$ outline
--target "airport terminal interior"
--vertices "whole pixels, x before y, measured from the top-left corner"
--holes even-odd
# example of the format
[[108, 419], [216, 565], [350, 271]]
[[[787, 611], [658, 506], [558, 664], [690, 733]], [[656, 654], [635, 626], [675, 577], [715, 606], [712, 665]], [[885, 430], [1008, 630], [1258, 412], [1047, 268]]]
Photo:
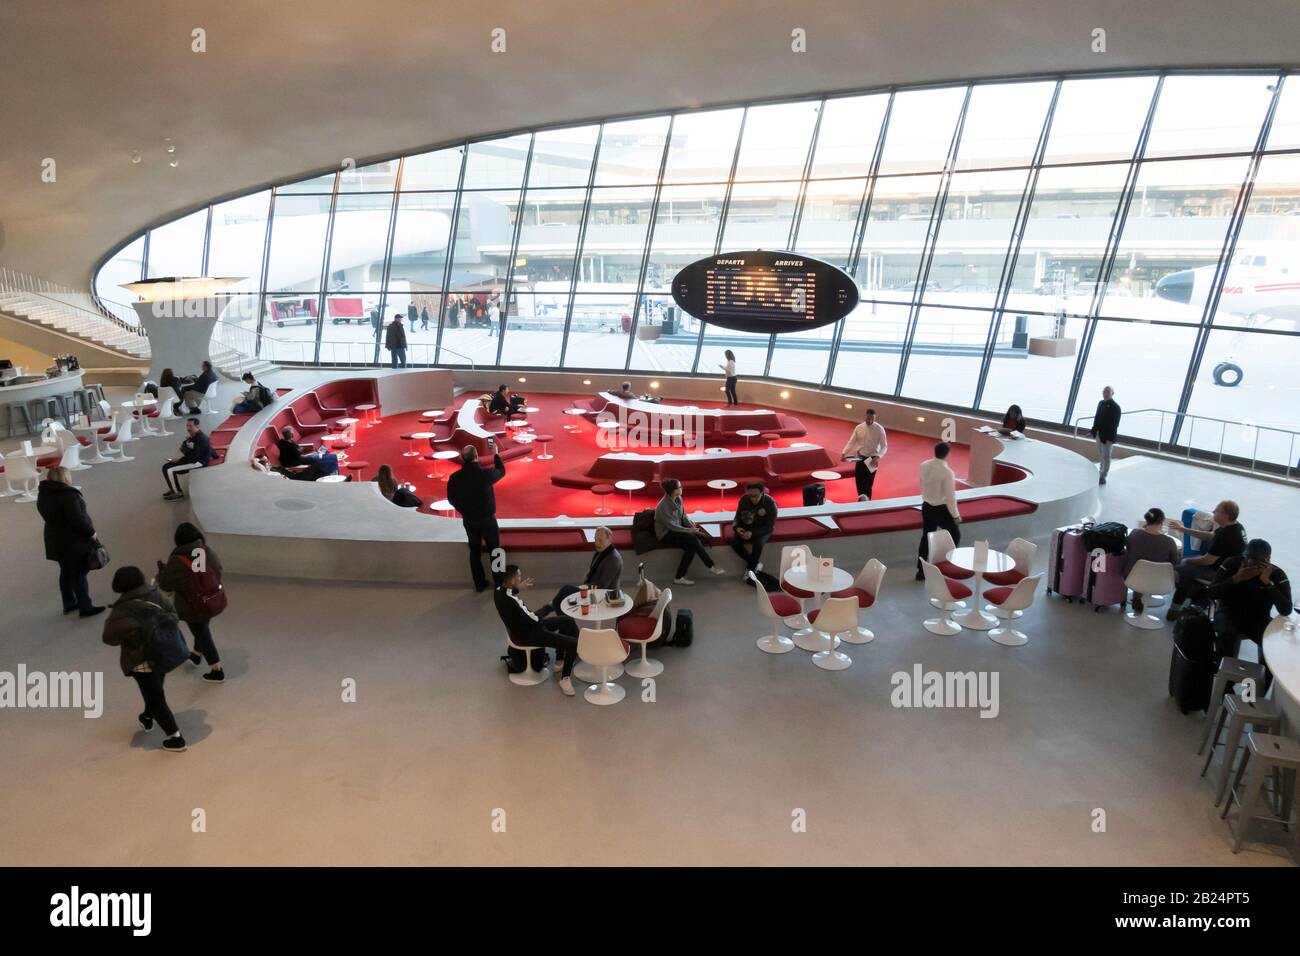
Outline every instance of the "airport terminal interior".
[[946, 865], [1291, 867], [1300, 863], [1300, 636], [1288, 576], [1300, 573], [1300, 7], [1269, 0], [1244, 30], [1225, 31], [1218, 0], [1077, 5], [1052, 15], [1027, 0], [875, 10], [836, 0], [795, 12], [776, 4], [413, 3], [199, 4], [21, 2], [0, 9], [0, 84], [8, 101], [0, 159], [0, 570], [0, 864], [28, 866], [531, 865]]

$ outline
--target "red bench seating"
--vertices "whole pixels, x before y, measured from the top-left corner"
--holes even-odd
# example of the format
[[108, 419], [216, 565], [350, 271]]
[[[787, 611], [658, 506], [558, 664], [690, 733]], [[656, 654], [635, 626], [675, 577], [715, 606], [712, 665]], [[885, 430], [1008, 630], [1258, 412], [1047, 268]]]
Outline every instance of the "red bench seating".
[[344, 379], [326, 383], [306, 394], [315, 397], [323, 417], [342, 417], [355, 410], [357, 404], [378, 404], [376, 381], [372, 379]]
[[853, 464], [834, 461], [828, 451], [821, 447], [792, 449], [780, 448], [754, 450], [723, 455], [698, 457], [670, 456], [660, 459], [653, 457], [604, 455], [597, 458], [587, 469], [556, 473], [551, 476], [552, 483], [560, 487], [588, 489], [597, 484], [637, 478], [653, 485], [666, 478], [676, 478], [688, 491], [707, 488], [707, 481], [719, 478], [729, 478], [741, 482], [758, 480], [773, 485], [803, 484], [810, 480], [812, 470], [832, 470], [843, 475], [851, 473]]

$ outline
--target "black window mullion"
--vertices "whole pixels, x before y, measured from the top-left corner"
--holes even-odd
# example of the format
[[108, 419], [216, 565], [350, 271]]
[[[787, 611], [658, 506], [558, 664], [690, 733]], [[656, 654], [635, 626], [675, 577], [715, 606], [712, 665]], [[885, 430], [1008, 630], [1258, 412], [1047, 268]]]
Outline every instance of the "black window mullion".
[[256, 357], [261, 358], [265, 312], [266, 289], [269, 278], [269, 263], [275, 205], [278, 197], [277, 191], [273, 189], [269, 197], [260, 278], [258, 288], [256, 338]]
[[506, 277], [499, 320], [498, 346], [495, 364], [499, 366], [502, 358], [510, 311], [510, 299], [512, 291], [518, 244], [526, 211], [525, 206], [536, 137], [535, 132], [531, 136], [518, 193], [516, 217], [510, 245]]
[[955, 173], [955, 165], [973, 87], [968, 85], [961, 109], [957, 119], [941, 179], [925, 242], [922, 248], [921, 258], [916, 285], [909, 313], [908, 325], [900, 355], [900, 360], [894, 396], [901, 395], [908, 362], [918, 325], [925, 290], [940, 234], [952, 177]]
[[[398, 210], [398, 201], [401, 194], [400, 188], [404, 167], [405, 157], [401, 157], [399, 161], [398, 169], [395, 181], [383, 267], [381, 271], [381, 276], [378, 309], [381, 330], [383, 317], [387, 304], [387, 291], [391, 273], [391, 262], [395, 239], [395, 229]], [[379, 338], [376, 334], [375, 353], [375, 364], [378, 364]]]
[[313, 364], [319, 364], [321, 340], [324, 323], [332, 247], [332, 239], [337, 207], [341, 175], [336, 172], [330, 202], [330, 207], [322, 255], [320, 278], [318, 282], [318, 304], [314, 342]]
[[985, 347], [971, 408], [978, 410], [981, 406], [982, 396], [996, 348], [996, 343], [1013, 283], [1014, 275], [1036, 190], [1063, 81], [1057, 80], [1031, 163], [1031, 171], [1027, 177], [1015, 218], [999, 284], [999, 290], [989, 325]]
[[441, 365], [441, 343], [443, 336], [449, 293], [450, 276], [454, 258], [463, 190], [469, 147], [468, 141], [462, 147], [462, 156], [450, 219], [450, 228], [441, 289], [437, 334], [435, 348], [435, 365]]
[[571, 266], [570, 288], [565, 311], [561, 347], [558, 363], [559, 368], [564, 368], [567, 355], [568, 340], [570, 335], [581, 257], [584, 250], [588, 221], [590, 215], [597, 167], [604, 135], [604, 123], [599, 129], [590, 167], [583, 208]]
[[642, 298], [645, 296], [644, 287], [652, 248], [667, 162], [670, 151], [675, 120], [675, 115], [670, 115], [653, 196], [634, 300], [631, 326], [625, 360], [624, 370], [630, 369], [631, 358], [638, 330]]
[[1259, 169], [1286, 78], [1280, 74], [1273, 90], [1273, 96], [1258, 135], [1254, 152], [1239, 191], [1238, 198], [1231, 217], [1200, 323], [1169, 439], [1171, 445], [1177, 442], [1193, 394], [1195, 381], [1202, 363], [1225, 282], [1246, 217]]
[[[749, 109], [747, 105], [742, 114], [732, 161], [727, 179], [725, 193], [714, 244], [713, 255], [720, 255], [726, 225], [739, 157], [743, 143]], [[702, 346], [708, 323], [701, 320], [693, 363], [690, 370], [690, 374], [696, 374], [702, 353]]]
[[1085, 323], [1061, 425], [1067, 425], [1072, 418], [1088, 357], [1098, 324], [1098, 315], [1115, 263], [1127, 218], [1141, 173], [1143, 160], [1166, 75], [1162, 73], [1157, 79], [1142, 130], [1139, 135], [1115, 216], [1112, 221]]

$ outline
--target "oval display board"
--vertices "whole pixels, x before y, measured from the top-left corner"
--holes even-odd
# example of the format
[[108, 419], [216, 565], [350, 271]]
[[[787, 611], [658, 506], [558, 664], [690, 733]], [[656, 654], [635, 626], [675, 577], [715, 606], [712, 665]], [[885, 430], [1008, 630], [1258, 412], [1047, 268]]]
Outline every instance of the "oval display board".
[[766, 334], [803, 331], [834, 323], [852, 312], [859, 300], [857, 285], [849, 275], [827, 262], [791, 252], [755, 250], [720, 254], [693, 262], [676, 275], [671, 286], [674, 300], [687, 313], [714, 326], [740, 331]]

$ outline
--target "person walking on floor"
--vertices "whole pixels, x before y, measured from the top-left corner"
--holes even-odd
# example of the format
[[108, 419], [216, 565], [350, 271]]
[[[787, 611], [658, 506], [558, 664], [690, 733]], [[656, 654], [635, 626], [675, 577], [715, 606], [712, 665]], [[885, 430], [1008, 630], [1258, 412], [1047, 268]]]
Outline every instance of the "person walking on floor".
[[929, 559], [929, 533], [940, 528], [948, 530], [955, 546], [960, 543], [960, 532], [958, 528], [961, 518], [955, 496], [955, 477], [947, 461], [950, 449], [946, 442], [939, 442], [934, 449], [935, 457], [922, 462], [919, 469], [919, 477], [923, 501], [922, 510], [923, 526], [916, 572], [916, 581], [925, 580], [919, 559]]
[[727, 361], [717, 366], [723, 371], [726, 377], [725, 386], [728, 407], [738, 407], [737, 390], [736, 359], [733, 351], [729, 349], [724, 351], [724, 355]]
[[46, 558], [59, 564], [59, 585], [64, 615], [78, 610], [82, 618], [101, 614], [106, 607], [95, 605], [90, 598], [87, 578], [92, 556], [100, 544], [81, 492], [72, 486], [70, 472], [61, 466], [47, 470], [46, 476], [39, 484], [36, 505], [44, 523], [44, 539]]
[[869, 501], [872, 497], [875, 477], [882, 459], [888, 450], [887, 432], [876, 420], [875, 408], [867, 408], [863, 422], [855, 427], [842, 451], [841, 456], [843, 460], [855, 460], [855, 481], [859, 501]]
[[406, 368], [407, 337], [405, 328], [402, 323], [402, 317], [400, 313], [395, 313], [392, 322], [385, 333], [385, 348], [391, 352], [391, 368]]
[[422, 307], [420, 315], [421, 327], [421, 331], [427, 331], [429, 327], [430, 316], [428, 306], [426, 305]]
[[194, 651], [189, 654], [190, 663], [196, 667], [205, 659], [210, 669], [202, 678], [209, 683], [222, 683], [226, 677], [212, 635], [210, 620], [225, 608], [226, 600], [221, 581], [222, 566], [218, 557], [207, 545], [200, 530], [193, 524], [186, 522], [179, 525], [174, 534], [175, 547], [165, 563], [159, 561], [156, 582], [159, 588], [172, 594], [177, 617], [186, 623], [193, 637]]
[[188, 748], [165, 696], [164, 685], [165, 670], [154, 654], [153, 637], [160, 627], [176, 627], [176, 619], [172, 605], [156, 588], [147, 584], [143, 572], [136, 566], [122, 566], [114, 574], [112, 588], [119, 596], [105, 622], [102, 640], [106, 645], [120, 647], [120, 665], [124, 674], [136, 681], [144, 703], [144, 711], [137, 716], [141, 726], [147, 733], [157, 723], [166, 735], [163, 745], [165, 752], [182, 753]]
[[682, 500], [683, 492], [681, 484], [676, 478], [662, 481], [663, 496], [655, 508], [654, 519], [655, 535], [662, 547], [682, 549], [682, 553], [673, 582], [679, 585], [691, 585], [695, 582], [685, 577], [694, 558], [698, 556], [713, 575], [723, 575], [725, 571], [715, 565], [707, 548], [700, 539], [708, 536], [706, 532], [687, 518]]
[[486, 590], [488, 585], [482, 566], [482, 552], [486, 546], [494, 585], [500, 587], [503, 573], [497, 568], [497, 556], [500, 549], [499, 529], [496, 518], [496, 503], [493, 485], [504, 477], [506, 472], [503, 460], [497, 452], [494, 440], [489, 439], [489, 447], [493, 453], [493, 467], [487, 470], [480, 465], [476, 446], [468, 445], [462, 451], [460, 469], [447, 480], [447, 498], [454, 509], [460, 513], [468, 541], [470, 569], [477, 593]]
[[1105, 485], [1110, 467], [1113, 446], [1117, 438], [1122, 413], [1122, 409], [1113, 399], [1114, 390], [1107, 385], [1102, 392], [1103, 398], [1098, 404], [1093, 421], [1093, 425], [1089, 433], [1096, 441], [1099, 458], [1099, 485]]

